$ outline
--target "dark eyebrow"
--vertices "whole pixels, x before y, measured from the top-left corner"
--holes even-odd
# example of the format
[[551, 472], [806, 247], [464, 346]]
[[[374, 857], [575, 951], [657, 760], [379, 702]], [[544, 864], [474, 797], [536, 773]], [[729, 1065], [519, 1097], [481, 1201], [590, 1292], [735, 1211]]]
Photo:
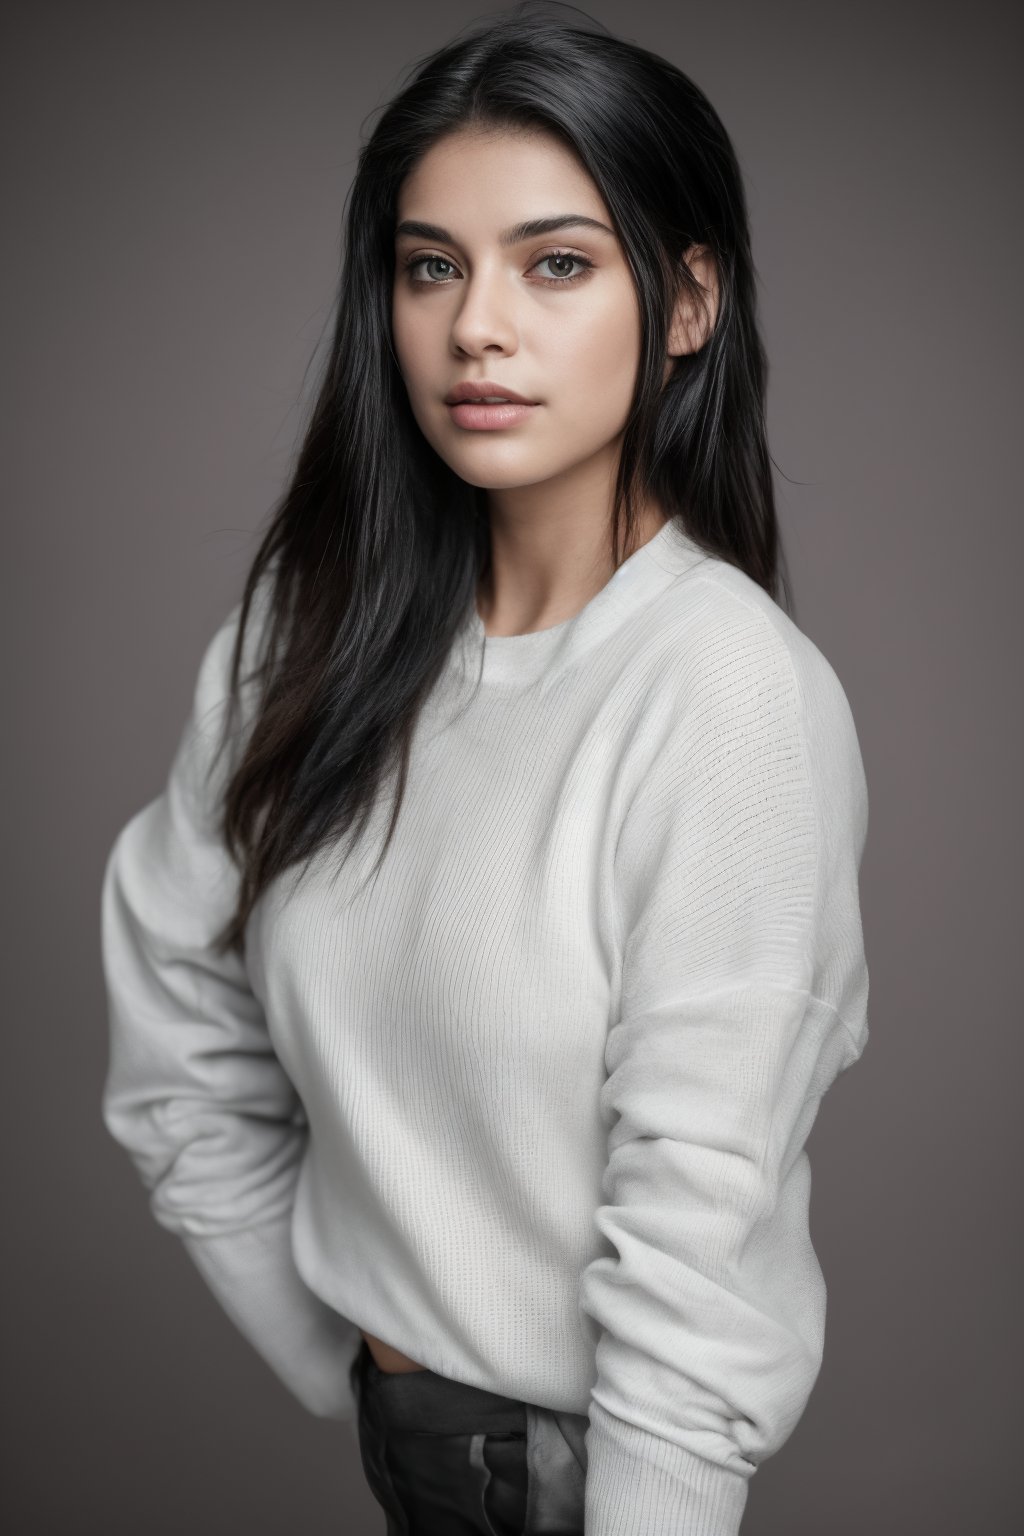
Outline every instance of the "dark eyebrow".
[[[515, 245], [528, 239], [546, 235], [563, 228], [573, 226], [592, 228], [614, 236], [614, 231], [602, 222], [584, 215], [566, 214], [530, 220], [514, 225], [501, 232], [499, 236], [499, 243], [504, 247]], [[449, 232], [440, 226], [417, 220], [403, 220], [396, 226], [395, 239], [407, 235], [450, 244], [457, 243]]]

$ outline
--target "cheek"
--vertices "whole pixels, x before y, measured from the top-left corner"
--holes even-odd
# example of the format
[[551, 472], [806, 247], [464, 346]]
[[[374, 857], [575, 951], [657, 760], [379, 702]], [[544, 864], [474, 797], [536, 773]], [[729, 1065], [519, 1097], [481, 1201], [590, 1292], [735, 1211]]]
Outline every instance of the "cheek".
[[622, 294], [614, 291], [585, 302], [589, 296], [582, 296], [578, 304], [566, 303], [564, 313], [546, 314], [541, 334], [546, 338], [546, 345], [564, 357], [567, 367], [584, 374], [600, 361], [615, 361], [618, 367], [636, 366], [639, 358], [640, 336], [639, 320], [632, 294]]
[[395, 353], [402, 374], [410, 387], [415, 387], [422, 372], [429, 354], [425, 344], [426, 338], [421, 311], [402, 302], [401, 298], [396, 296], [392, 303], [392, 331]]
[[[571, 407], [571, 414], [578, 423], [588, 422], [619, 428], [631, 402], [640, 357], [640, 334], [638, 316], [628, 302], [610, 302], [568, 310], [537, 333], [540, 353], [551, 362], [546, 374], [557, 383], [558, 393], [551, 403]], [[579, 402], [586, 402], [584, 412], [579, 411]]]

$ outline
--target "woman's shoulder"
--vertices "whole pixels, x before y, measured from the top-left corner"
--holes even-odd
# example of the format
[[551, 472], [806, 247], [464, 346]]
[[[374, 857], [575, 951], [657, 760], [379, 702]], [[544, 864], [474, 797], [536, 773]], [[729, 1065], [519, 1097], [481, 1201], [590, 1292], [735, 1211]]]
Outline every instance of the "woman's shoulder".
[[[222, 617], [212, 633], [207, 633], [196, 675], [195, 700], [197, 717], [202, 718], [226, 703], [230, 690], [232, 660], [241, 624], [244, 599], [240, 597]], [[244, 694], [252, 682], [263, 659], [271, 612], [273, 589], [273, 573], [269, 572], [261, 576], [254, 590], [246, 620], [240, 660], [239, 681]]]
[[[255, 587], [242, 637], [237, 694], [233, 687], [233, 664], [245, 598], [239, 598], [205, 639], [193, 682], [191, 707], [179, 748], [174, 772], [192, 787], [196, 800], [210, 801], [210, 776], [218, 770], [220, 786], [239, 759], [246, 738], [258, 715], [263, 683], [262, 670], [271, 609], [272, 585], [270, 575], [263, 575]], [[222, 757], [226, 728], [230, 739], [230, 751]]]
[[680, 575], [649, 608], [643, 649], [645, 677], [640, 710], [656, 742], [674, 741], [683, 753], [699, 740], [721, 751], [740, 738], [762, 740], [765, 752], [801, 749], [809, 774], [825, 804], [853, 803], [862, 832], [867, 820], [867, 786], [857, 729], [846, 690], [826, 653], [758, 583], [733, 564], [709, 555]]
[[662, 644], [658, 647], [663, 665], [672, 659], [674, 677], [689, 691], [716, 683], [722, 692], [749, 696], [758, 687], [776, 690], [781, 707], [788, 690], [795, 706], [805, 715], [841, 717], [853, 724], [849, 701], [836, 669], [824, 651], [770, 595], [744, 571], [724, 559], [710, 555], [696, 563], [667, 588], [651, 617], [655, 619]]

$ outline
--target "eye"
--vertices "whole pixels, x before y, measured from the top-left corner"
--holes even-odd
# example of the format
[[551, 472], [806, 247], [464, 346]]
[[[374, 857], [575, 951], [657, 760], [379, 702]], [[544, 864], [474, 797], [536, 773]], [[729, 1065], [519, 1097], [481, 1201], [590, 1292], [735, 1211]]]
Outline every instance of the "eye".
[[[403, 266], [413, 286], [445, 286], [450, 280], [450, 273], [457, 271], [453, 263], [446, 258], [436, 254], [414, 256], [405, 260]], [[594, 264], [589, 258], [573, 252], [560, 250], [547, 253], [537, 259], [531, 271], [545, 263], [574, 264], [582, 270], [558, 276], [541, 276], [538, 281], [547, 286], [566, 286], [588, 276]], [[432, 265], [448, 269], [438, 278], [420, 278], [413, 276], [415, 269]]]
[[563, 285], [567, 282], [573, 282], [588, 274], [594, 263], [587, 258], [570, 252], [551, 252], [540, 258], [536, 265], [548, 262], [574, 263], [583, 269], [578, 272], [566, 274], [554, 279], [542, 278], [542, 281], [553, 281], [558, 285]]
[[404, 264], [405, 270], [409, 273], [412, 281], [424, 285], [437, 285], [430, 279], [418, 279], [411, 276], [417, 267], [433, 263], [452, 268], [452, 264], [442, 257], [435, 255], [429, 255], [409, 259]]

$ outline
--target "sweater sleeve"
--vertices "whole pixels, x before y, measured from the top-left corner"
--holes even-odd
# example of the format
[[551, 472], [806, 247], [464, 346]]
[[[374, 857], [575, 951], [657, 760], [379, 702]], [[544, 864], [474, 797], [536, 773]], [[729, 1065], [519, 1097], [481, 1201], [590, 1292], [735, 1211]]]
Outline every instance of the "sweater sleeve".
[[109, 1063], [101, 1101], [106, 1129], [133, 1159], [157, 1223], [177, 1235], [232, 1322], [303, 1405], [316, 1416], [352, 1421], [356, 1412], [347, 1370], [361, 1341], [357, 1328], [314, 1294], [301, 1279], [292, 1256], [291, 1213], [308, 1131], [302, 1104], [273, 1049], [262, 1009], [239, 956], [217, 957], [210, 944], [235, 907], [238, 874], [218, 833], [217, 800], [227, 779], [227, 750], [214, 765], [226, 705], [231, 654], [240, 614], [240, 603], [210, 641], [200, 666], [192, 707], [162, 794], [138, 812], [119, 833], [107, 858], [101, 896], [101, 943], [109, 1022]]
[[735, 624], [687, 674], [624, 821], [616, 853], [616, 900], [622, 932], [621, 1005], [608, 1035], [602, 1105], [610, 1131], [598, 1226], [611, 1246], [583, 1271], [579, 1305], [599, 1326], [587, 1439], [586, 1536], [735, 1536], [756, 1467], [783, 1445], [802, 1415], [823, 1360], [826, 1289], [809, 1233], [810, 1166], [804, 1145], [826, 1088], [860, 1056], [866, 1042], [867, 977], [858, 904], [858, 874], [867, 826], [867, 794], [857, 739], [845, 695], [827, 660], [797, 631], [792, 655], [775, 628], [759, 614]]

